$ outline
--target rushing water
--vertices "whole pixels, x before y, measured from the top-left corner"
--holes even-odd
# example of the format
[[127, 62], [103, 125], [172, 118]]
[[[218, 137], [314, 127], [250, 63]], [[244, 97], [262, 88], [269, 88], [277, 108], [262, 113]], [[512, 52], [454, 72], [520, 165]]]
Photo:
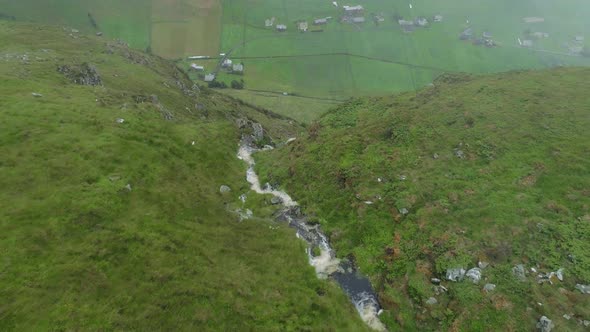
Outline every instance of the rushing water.
[[[251, 185], [251, 189], [260, 194], [271, 194], [281, 200], [283, 208], [279, 215], [277, 220], [288, 222], [291, 227], [295, 228], [297, 237], [306, 241], [308, 245], [307, 252], [310, 264], [314, 267], [318, 278], [333, 278], [346, 293], [367, 325], [377, 331], [386, 331], [385, 327], [378, 317], [381, 310], [377, 297], [368, 279], [360, 274], [350, 262], [336, 258], [335, 252], [331, 247], [327, 238], [321, 231], [318, 225], [312, 225], [307, 222], [307, 218], [302, 213], [297, 203], [285, 192], [274, 189], [267, 185], [262, 188], [258, 176], [254, 170], [255, 161], [251, 155], [258, 150], [245, 143], [241, 143], [238, 153], [238, 158], [248, 163], [247, 180]], [[312, 250], [315, 246], [321, 250], [319, 256], [314, 256]]]

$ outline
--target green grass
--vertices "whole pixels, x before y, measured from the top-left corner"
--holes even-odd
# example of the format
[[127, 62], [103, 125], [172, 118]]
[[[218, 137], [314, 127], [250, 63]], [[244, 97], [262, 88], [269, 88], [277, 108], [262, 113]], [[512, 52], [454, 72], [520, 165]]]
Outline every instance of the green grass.
[[[383, 319], [392, 330], [434, 329], [470, 331], [493, 330], [530, 331], [539, 317], [544, 314], [554, 320], [559, 330], [582, 330], [575, 320], [567, 321], [561, 317], [566, 313], [585, 320], [590, 314], [588, 297], [574, 290], [575, 283], [590, 283], [590, 255], [584, 246], [590, 239], [590, 176], [589, 143], [590, 69], [573, 68], [544, 71], [516, 72], [481, 77], [444, 76], [431, 87], [419, 91], [389, 97], [359, 98], [337, 107], [308, 127], [308, 134], [288, 146], [257, 156], [260, 179], [283, 187], [315, 218], [320, 221], [340, 256], [353, 255], [364, 273], [368, 274], [378, 289], [386, 312]], [[431, 308], [423, 303], [428, 297], [435, 296], [430, 284], [430, 277], [443, 278], [448, 267], [473, 268], [479, 260], [490, 262], [481, 285], [445, 283], [450, 292], [437, 297], [439, 305]], [[511, 275], [510, 268], [519, 262], [547, 273], [562, 267], [566, 270], [565, 280], [552, 285], [537, 285], [532, 273], [527, 283], [519, 283]], [[497, 283], [497, 290], [487, 296], [480, 291], [485, 282]], [[457, 158], [456, 149], [461, 150], [466, 158]], [[405, 208], [409, 213], [405, 216], [399, 211]]]
[[[292, 229], [272, 222], [273, 207], [251, 192], [245, 178], [245, 165], [235, 157], [240, 133], [233, 122], [237, 117], [246, 117], [262, 123], [271, 137], [282, 140], [300, 129], [288, 119], [262, 112], [204, 88], [195, 98], [183, 94], [176, 84], [192, 85], [173, 64], [116, 45], [111, 55], [100, 38], [81, 36], [75, 39], [58, 27], [0, 22], [0, 175], [0, 330], [162, 330], [202, 331], [213, 330], [362, 330], [366, 328], [342, 291], [334, 283], [318, 280], [304, 253], [304, 244], [296, 239]], [[97, 67], [105, 85], [97, 87], [76, 86], [57, 71], [58, 65], [73, 65], [89, 61]], [[167, 122], [151, 102], [137, 103], [137, 96], [155, 95], [175, 117]], [[247, 207], [253, 210], [255, 218], [240, 223], [234, 209], [241, 206], [237, 196], [248, 193]], [[224, 184], [233, 188], [229, 194], [221, 195], [218, 188]], [[147, 65], [136, 64], [128, 58], [147, 60]], [[123, 124], [116, 123], [117, 117], [126, 119]], [[32, 92], [43, 94], [37, 99]]]

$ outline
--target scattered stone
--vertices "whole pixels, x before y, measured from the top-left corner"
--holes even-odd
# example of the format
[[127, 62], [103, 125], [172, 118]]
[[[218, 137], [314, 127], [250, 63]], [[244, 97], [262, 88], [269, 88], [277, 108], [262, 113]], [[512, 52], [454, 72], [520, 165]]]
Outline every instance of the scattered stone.
[[103, 33], [101, 32], [97, 32], [96, 35], [97, 36], [101, 37], [102, 35], [103, 37]]
[[410, 211], [406, 208], [403, 208], [399, 209], [399, 212], [403, 215], [407, 215], [409, 212]]
[[544, 332], [549, 332], [553, 329], [554, 325], [552, 321], [545, 316], [542, 316], [539, 320], [536, 326], [539, 331]]
[[262, 149], [263, 151], [267, 151], [275, 149], [274, 148], [274, 147], [270, 145], [264, 145]]
[[242, 196], [241, 194], [239, 198], [241, 202], [242, 200], [242, 203], [245, 203], [247, 198], [247, 195], [246, 194], [242, 194]]
[[480, 269], [484, 269], [489, 266], [489, 263], [487, 262], [480, 261], [478, 262], [478, 266]]
[[402, 181], [404, 181], [408, 178], [407, 177], [406, 175], [402, 175], [398, 178]]
[[442, 281], [438, 278], [431, 278], [431, 282], [436, 285], [440, 284], [441, 282]]
[[464, 159], [465, 157], [465, 155], [463, 151], [459, 149], [454, 149], [454, 153], [457, 158]]
[[563, 317], [564, 319], [569, 320], [571, 319], [571, 316], [567, 314], [564, 314]]
[[588, 285], [576, 284], [575, 288], [581, 292], [583, 294], [590, 294], [590, 285]]
[[264, 131], [262, 125], [259, 123], [253, 123], [252, 126], [253, 132], [253, 136], [256, 141], [259, 141], [263, 139], [264, 137]]
[[584, 320], [583, 323], [584, 326], [586, 327], [590, 327], [590, 320]]
[[117, 181], [121, 179], [121, 177], [117, 175], [113, 175], [108, 177], [111, 182], [113, 182]]
[[368, 205], [372, 205], [374, 203], [371, 201], [365, 201], [364, 203]]
[[515, 277], [519, 280], [522, 281], [526, 281], [526, 272], [523, 264], [518, 264], [512, 268], [512, 272]]
[[439, 159], [439, 154], [438, 153], [434, 153], [433, 158], [434, 159]]
[[128, 183], [124, 188], [129, 191], [133, 190], [132, 189], [131, 185]]
[[437, 298], [431, 297], [426, 301], [426, 304], [430, 305], [434, 305], [438, 303], [439, 302], [435, 299]]
[[443, 294], [449, 290], [445, 287], [441, 285], [436, 285], [434, 287], [433, 285], [433, 290], [437, 296]]
[[469, 270], [468, 270], [465, 276], [469, 279], [474, 283], [477, 284], [481, 280], [482, 274], [481, 269], [479, 268], [473, 268]]
[[32, 95], [33, 96], [39, 98], [44, 96], [42, 94], [33, 92]]
[[450, 281], [454, 281], [455, 282], [460, 281], [464, 278], [466, 271], [462, 268], [454, 268], [452, 269], [447, 269], [446, 275], [446, 279]]
[[380, 183], [383, 181], [382, 178], [377, 178], [377, 181]]
[[126, 121], [122, 118], [117, 118], [116, 121], [116, 123], [121, 124], [122, 124]]
[[226, 193], [227, 193], [231, 191], [231, 188], [229, 186], [225, 185], [221, 185], [219, 190], [221, 194]]
[[69, 79], [74, 83], [81, 85], [94, 86], [98, 86], [102, 85], [102, 80], [95, 66], [91, 64], [87, 63], [83, 63], [79, 66], [75, 66], [65, 65], [59, 66], [57, 70]]
[[244, 220], [245, 220], [249, 219], [253, 217], [253, 212], [249, 209], [244, 210], [240, 209], [237, 209], [236, 212], [237, 213], [239, 217], [239, 221], [241, 222]]
[[496, 286], [497, 285], [489, 283], [484, 285], [483, 290], [487, 293], [491, 292], [495, 290]]
[[280, 197], [276, 196], [273, 196], [271, 199], [271, 204], [275, 205], [282, 204], [283, 202], [283, 201]]

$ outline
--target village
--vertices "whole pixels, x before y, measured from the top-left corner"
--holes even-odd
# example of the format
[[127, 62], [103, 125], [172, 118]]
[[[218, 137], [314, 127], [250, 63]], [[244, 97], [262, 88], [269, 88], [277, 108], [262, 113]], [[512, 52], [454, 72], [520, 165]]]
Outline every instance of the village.
[[[317, 17], [310, 19], [298, 19], [290, 23], [281, 21], [274, 16], [266, 18], [263, 23], [263, 27], [281, 34], [289, 33], [292, 28], [294, 32], [305, 33], [322, 33], [332, 24], [338, 23], [350, 25], [360, 30], [364, 24], [374, 23], [377, 27], [386, 22], [393, 22], [404, 34], [411, 34], [420, 29], [431, 29], [444, 22], [444, 16], [436, 13], [429, 17], [420, 16], [408, 18], [397, 15], [388, 16], [385, 12], [368, 13], [362, 5], [340, 5], [335, 0], [331, 4], [339, 10], [340, 17], [336, 20], [333, 16]], [[522, 23], [530, 27], [515, 37], [514, 47], [526, 48], [541, 52], [548, 52], [537, 46], [544, 39], [550, 38], [550, 33], [542, 31], [538, 31], [534, 29], [535, 24], [546, 22], [544, 17], [522, 17]], [[244, 75], [244, 63], [236, 63], [222, 52], [219, 56], [219, 64], [207, 73], [205, 67], [197, 63], [190, 63], [190, 70], [199, 72], [199, 78], [215, 87], [215, 82], [217, 75], [220, 71], [237, 75]], [[504, 45], [494, 39], [492, 31], [479, 29], [476, 25], [467, 19], [464, 25], [458, 28], [458, 40], [477, 46], [481, 46], [491, 48]], [[575, 35], [569, 40], [563, 42], [564, 54], [574, 56], [586, 55], [583, 35]], [[188, 60], [212, 59], [208, 56], [190, 56]], [[410, 5], [410, 9], [414, 8]]]

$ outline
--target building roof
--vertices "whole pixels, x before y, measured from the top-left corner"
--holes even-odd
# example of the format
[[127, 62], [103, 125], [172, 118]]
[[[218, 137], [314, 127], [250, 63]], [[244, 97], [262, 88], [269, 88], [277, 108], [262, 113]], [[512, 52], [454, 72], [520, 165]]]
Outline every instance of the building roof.
[[413, 21], [409, 21], [401, 19], [399, 20], [398, 21], [399, 25], [405, 26], [414, 25], [414, 22]]
[[215, 74], [214, 74], [210, 73], [212, 74], [207, 74], [204, 79], [206, 82], [210, 82], [215, 80]]
[[351, 20], [355, 23], [361, 23], [365, 22], [365, 18], [363, 17], [355, 17]]
[[345, 11], [360, 11], [365, 9], [360, 5], [352, 6], [345, 6], [347, 5], [343, 6], [343, 7]]
[[241, 72], [244, 71], [244, 67], [243, 64], [239, 63], [240, 64], [235, 64], [232, 66], [232, 70], [237, 72]]
[[316, 19], [314, 20], [314, 24], [326, 24], [327, 22], [327, 18], [319, 18], [321, 19]]

